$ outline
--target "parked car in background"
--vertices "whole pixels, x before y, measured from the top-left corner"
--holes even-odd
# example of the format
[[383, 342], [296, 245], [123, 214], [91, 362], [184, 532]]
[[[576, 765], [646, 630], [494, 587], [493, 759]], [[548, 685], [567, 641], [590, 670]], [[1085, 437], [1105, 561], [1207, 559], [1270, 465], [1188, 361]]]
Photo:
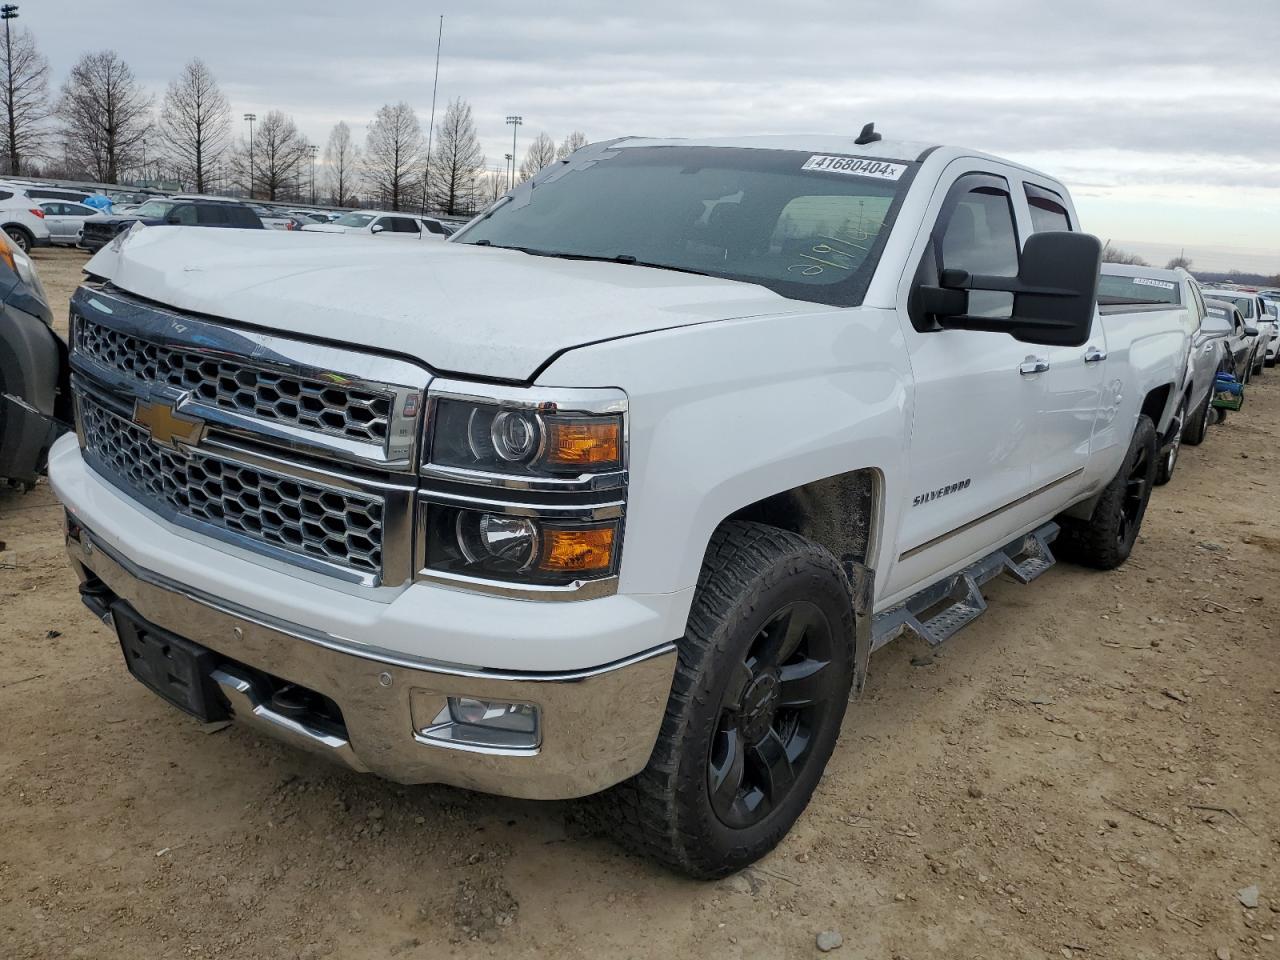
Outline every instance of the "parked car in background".
[[77, 202], [47, 199], [38, 201], [38, 205], [45, 213], [44, 219], [49, 231], [51, 244], [75, 246], [79, 244], [85, 220], [91, 217], [101, 216], [101, 212], [93, 208]]
[[232, 228], [263, 229], [263, 223], [249, 206], [237, 200], [192, 195], [149, 201], [127, 216], [111, 215], [86, 218], [79, 247], [96, 251], [109, 242], [119, 233], [140, 222], [146, 225], [182, 225]]
[[50, 234], [48, 226], [45, 222], [45, 212], [24, 193], [0, 191], [0, 193], [12, 193], [7, 199], [0, 196], [0, 227], [13, 243], [25, 253], [35, 247], [46, 246], [50, 243]]
[[1225, 349], [1223, 355], [1223, 371], [1232, 374], [1241, 383], [1248, 383], [1254, 366], [1254, 358], [1258, 337], [1257, 328], [1246, 324], [1238, 308], [1231, 302], [1206, 297], [1206, 325], [1216, 330], [1223, 330]]
[[111, 241], [118, 234], [128, 229], [139, 221], [150, 224], [162, 223], [170, 210], [176, 205], [177, 201], [168, 199], [153, 199], [145, 202], [129, 213], [120, 213], [102, 214], [87, 218], [83, 223], [82, 235], [78, 247], [94, 252]]
[[53, 314], [34, 264], [22, 249], [6, 236], [0, 236], [0, 483], [29, 487], [44, 470], [50, 445], [72, 420], [66, 345], [52, 329]]
[[297, 210], [289, 210], [288, 214], [302, 219], [309, 223], [326, 223], [330, 222], [330, 216], [322, 212], [317, 211]]
[[1262, 302], [1264, 307], [1270, 315], [1274, 330], [1272, 338], [1266, 346], [1265, 354], [1266, 358], [1265, 363], [1266, 367], [1273, 367], [1280, 358], [1280, 299], [1262, 298]]
[[296, 228], [293, 218], [279, 210], [258, 204], [251, 203], [246, 205], [260, 218], [263, 228], [281, 230], [292, 230]]
[[1201, 288], [1205, 298], [1230, 303], [1237, 308], [1245, 326], [1256, 328], [1257, 334], [1251, 346], [1252, 365], [1249, 374], [1263, 374], [1267, 353], [1273, 341], [1280, 331], [1273, 316], [1266, 310], [1264, 300], [1257, 294], [1249, 291], [1218, 288]]
[[394, 239], [445, 239], [449, 233], [441, 223], [433, 218], [418, 217], [401, 212], [375, 211], [351, 211], [328, 224], [314, 224], [302, 227], [303, 231], [375, 236]]
[[1212, 387], [1224, 354], [1225, 330], [1212, 333], [1203, 330], [1206, 307], [1194, 278], [1184, 269], [1167, 270], [1152, 267], [1106, 263], [1102, 266], [1098, 289], [1099, 306], [1124, 306], [1133, 312], [1179, 308], [1182, 325], [1187, 335], [1188, 351], [1175, 414], [1162, 437], [1155, 483], [1159, 485], [1169, 482], [1174, 472], [1182, 443], [1196, 445], [1202, 442], [1211, 416]]

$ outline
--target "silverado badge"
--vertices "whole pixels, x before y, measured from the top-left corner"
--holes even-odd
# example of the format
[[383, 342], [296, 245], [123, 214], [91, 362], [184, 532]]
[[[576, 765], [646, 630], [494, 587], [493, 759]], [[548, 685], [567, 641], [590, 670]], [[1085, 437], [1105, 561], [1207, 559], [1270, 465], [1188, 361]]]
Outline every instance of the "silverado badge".
[[139, 399], [135, 401], [133, 419], [135, 423], [147, 429], [152, 440], [162, 446], [175, 450], [179, 441], [186, 446], [197, 446], [206, 433], [206, 423], [200, 419], [177, 414], [172, 406], [160, 401], [146, 401]]

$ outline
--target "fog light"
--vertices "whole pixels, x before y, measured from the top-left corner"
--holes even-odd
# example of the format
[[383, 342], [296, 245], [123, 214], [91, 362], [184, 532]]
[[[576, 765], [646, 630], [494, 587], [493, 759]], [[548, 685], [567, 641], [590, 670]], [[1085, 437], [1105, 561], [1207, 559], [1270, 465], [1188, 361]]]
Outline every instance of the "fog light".
[[481, 700], [467, 697], [449, 697], [448, 708], [451, 719], [456, 723], [496, 730], [533, 734], [537, 729], [537, 709], [531, 704]]

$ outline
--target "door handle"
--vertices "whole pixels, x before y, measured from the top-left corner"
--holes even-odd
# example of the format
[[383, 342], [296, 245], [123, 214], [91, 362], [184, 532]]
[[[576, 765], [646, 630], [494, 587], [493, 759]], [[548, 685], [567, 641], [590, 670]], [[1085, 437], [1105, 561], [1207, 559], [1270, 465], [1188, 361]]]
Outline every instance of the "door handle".
[[1045, 372], [1051, 368], [1048, 359], [1032, 356], [1028, 356], [1019, 366], [1019, 373], [1024, 376], [1029, 376]]
[[1084, 356], [1084, 362], [1088, 363], [1092, 363], [1104, 361], [1107, 357], [1107, 352], [1091, 345], [1088, 347]]

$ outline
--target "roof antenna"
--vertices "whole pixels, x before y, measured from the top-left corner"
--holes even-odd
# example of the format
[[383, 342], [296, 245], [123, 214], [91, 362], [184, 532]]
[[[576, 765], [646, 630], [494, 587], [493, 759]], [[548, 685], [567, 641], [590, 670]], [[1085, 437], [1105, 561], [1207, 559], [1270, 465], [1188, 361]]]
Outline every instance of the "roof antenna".
[[882, 140], [882, 136], [874, 130], [874, 122], [865, 124], [860, 134], [854, 142], [858, 145], [865, 145]]

